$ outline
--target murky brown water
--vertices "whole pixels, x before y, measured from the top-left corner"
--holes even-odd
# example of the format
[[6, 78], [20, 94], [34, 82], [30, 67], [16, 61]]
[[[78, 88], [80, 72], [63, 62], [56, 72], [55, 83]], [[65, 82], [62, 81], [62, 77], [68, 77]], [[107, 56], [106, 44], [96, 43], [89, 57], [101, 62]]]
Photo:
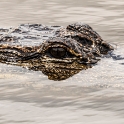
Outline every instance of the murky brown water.
[[[29, 70], [23, 68], [4, 64], [0, 64], [0, 123], [3, 124], [52, 124], [80, 124], [84, 123], [91, 124], [124, 124], [124, 59], [120, 60], [114, 60], [110, 58], [104, 58], [95, 67], [82, 72], [64, 81], [51, 81], [45, 76], [40, 72], [29, 71]], [[42, 0], [0, 0], [0, 27], [5, 27], [16, 26], [22, 23], [41, 23], [49, 25], [61, 25], [65, 26], [71, 23], [76, 22], [83, 22], [87, 23], [93, 27], [101, 36], [116, 47], [115, 54], [124, 57], [124, 0], [108, 0], [87, 0], [89, 1], [81, 0], [76, 1], [74, 0], [46, 0], [48, 1]]]

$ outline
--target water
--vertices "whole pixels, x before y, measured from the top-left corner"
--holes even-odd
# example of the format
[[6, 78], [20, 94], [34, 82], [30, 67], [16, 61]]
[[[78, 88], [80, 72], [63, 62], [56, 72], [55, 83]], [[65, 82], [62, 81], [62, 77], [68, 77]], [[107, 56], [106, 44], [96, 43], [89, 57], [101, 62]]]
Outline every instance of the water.
[[[4, 64], [0, 64], [0, 123], [3, 124], [44, 124], [80, 124], [84, 123], [91, 124], [123, 124], [124, 122], [124, 59], [118, 60], [114, 60], [111, 58], [104, 58], [97, 65], [90, 69], [81, 72], [69, 79], [62, 81], [51, 81], [47, 79], [47, 77], [40, 72], [29, 71], [29, 70], [19, 67]], [[124, 10], [123, 12], [124, 5], [124, 1], [120, 0], [116, 1], [116, 0], [93, 0], [86, 1], [82, 0], [75, 1], [75, 0], [62, 1], [58, 0], [49, 0], [45, 1], [41, 0], [0, 0], [0, 27], [5, 27], [16, 26], [22, 23], [41, 23], [49, 25], [61, 25], [65, 26], [71, 23], [76, 22], [83, 22], [87, 23], [93, 27], [104, 39], [114, 45], [115, 49], [114, 54], [124, 56], [124, 23]]]

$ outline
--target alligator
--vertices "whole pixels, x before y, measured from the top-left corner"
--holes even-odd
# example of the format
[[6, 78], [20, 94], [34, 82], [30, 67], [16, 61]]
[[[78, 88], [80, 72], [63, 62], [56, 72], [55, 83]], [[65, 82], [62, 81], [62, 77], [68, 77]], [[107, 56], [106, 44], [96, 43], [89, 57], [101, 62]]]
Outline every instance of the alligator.
[[81, 23], [77, 22], [79, 23], [74, 23], [67, 26], [68, 27], [56, 26], [48, 26], [40, 24], [22, 24], [17, 27], [13, 28], [0, 28], [0, 62], [2, 63], [20, 66], [23, 67], [36, 71], [42, 71], [43, 74], [47, 75], [49, 79], [54, 80], [63, 80], [68, 78], [76, 74], [82, 70], [88, 69], [97, 64], [101, 57], [108, 54], [108, 53], [113, 51], [114, 50], [113, 46], [108, 43], [102, 39], [100, 35], [95, 31], [87, 24]]

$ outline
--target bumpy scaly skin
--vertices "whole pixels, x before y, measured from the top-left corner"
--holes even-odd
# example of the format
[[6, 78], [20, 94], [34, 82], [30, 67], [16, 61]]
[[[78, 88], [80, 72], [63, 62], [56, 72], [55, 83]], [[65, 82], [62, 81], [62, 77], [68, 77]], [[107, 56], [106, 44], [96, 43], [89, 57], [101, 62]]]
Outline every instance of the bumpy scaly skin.
[[11, 64], [20, 66], [28, 68], [37, 71], [41, 71], [46, 75], [48, 75], [48, 78], [54, 80], [62, 80], [70, 77], [77, 73], [83, 69], [86, 69], [97, 63], [100, 59], [99, 57], [100, 57], [108, 53], [108, 52], [113, 50], [113, 47], [102, 39], [97, 32], [94, 31], [89, 25], [81, 23], [73, 23], [75, 24], [68, 25], [66, 29], [60, 26], [46, 26], [39, 24], [23, 24], [18, 27], [14, 29], [0, 29], [0, 36], [1, 34], [0, 43], [0, 62], [8, 64]]

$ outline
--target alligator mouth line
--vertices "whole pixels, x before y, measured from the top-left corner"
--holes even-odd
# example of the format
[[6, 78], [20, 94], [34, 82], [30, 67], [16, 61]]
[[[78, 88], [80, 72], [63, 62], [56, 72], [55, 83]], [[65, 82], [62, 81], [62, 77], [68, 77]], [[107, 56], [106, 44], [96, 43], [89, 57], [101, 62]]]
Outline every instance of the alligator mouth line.
[[70, 67], [70, 68], [65, 66], [61, 67], [57, 66], [59, 67], [53, 67], [60, 70], [78, 70], [87, 69], [87, 66], [83, 66], [82, 69], [81, 67], [79, 68], [72, 67], [74, 68]]

